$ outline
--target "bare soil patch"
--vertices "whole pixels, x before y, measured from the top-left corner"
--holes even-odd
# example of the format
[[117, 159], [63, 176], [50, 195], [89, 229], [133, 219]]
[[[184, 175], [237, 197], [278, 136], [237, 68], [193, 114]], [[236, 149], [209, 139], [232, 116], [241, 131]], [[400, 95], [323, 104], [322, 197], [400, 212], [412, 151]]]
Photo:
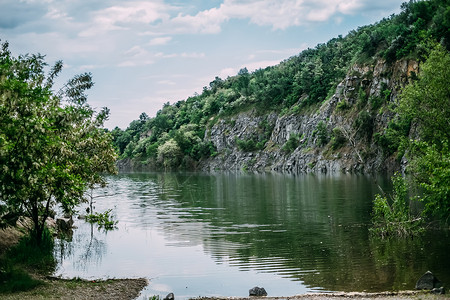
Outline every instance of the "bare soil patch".
[[93, 299], [103, 300], [110, 299], [134, 299], [138, 297], [142, 289], [149, 283], [145, 278], [133, 279], [113, 279], [101, 281], [88, 281], [76, 279], [71, 280], [57, 279], [43, 279], [44, 284], [30, 291], [7, 294], [1, 294], [0, 298], [5, 300], [50, 299], [66, 299], [70, 300]]

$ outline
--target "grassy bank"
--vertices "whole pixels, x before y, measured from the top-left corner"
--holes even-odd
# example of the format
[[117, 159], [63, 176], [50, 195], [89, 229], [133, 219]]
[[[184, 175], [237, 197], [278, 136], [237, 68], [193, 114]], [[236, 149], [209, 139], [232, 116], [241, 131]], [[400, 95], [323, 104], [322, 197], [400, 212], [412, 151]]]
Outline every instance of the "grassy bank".
[[46, 230], [41, 247], [36, 245], [31, 235], [26, 234], [25, 228], [14, 228], [0, 229], [0, 299], [7, 299], [127, 299], [134, 299], [139, 296], [140, 291], [148, 284], [147, 280], [142, 278], [132, 279], [84, 280], [77, 278], [67, 280], [50, 276], [56, 266], [56, 262], [53, 256], [53, 236]]

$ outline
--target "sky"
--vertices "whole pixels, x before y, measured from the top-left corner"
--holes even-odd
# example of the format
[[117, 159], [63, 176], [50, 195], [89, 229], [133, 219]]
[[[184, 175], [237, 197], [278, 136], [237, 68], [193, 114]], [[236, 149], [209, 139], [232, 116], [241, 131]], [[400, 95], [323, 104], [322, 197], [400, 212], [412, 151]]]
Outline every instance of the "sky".
[[196, 0], [189, 1], [173, 0], [144, 0], [138, 1], [112, 0], [0, 0], [0, 38], [2, 42], [7, 41], [14, 56], [21, 54], [44, 54], [49, 66], [62, 59], [64, 67], [56, 88], [75, 75], [87, 72], [92, 72], [95, 85], [88, 93], [88, 103], [97, 109], [109, 107], [111, 115], [105, 126], [110, 129], [117, 126], [124, 129], [144, 111], [152, 118], [166, 102], [174, 103], [199, 93], [217, 76], [223, 79], [237, 74], [240, 69], [246, 67], [249, 71], [273, 65], [339, 35], [345, 36], [348, 32], [361, 26], [371, 24], [400, 11], [400, 4], [406, 0]]

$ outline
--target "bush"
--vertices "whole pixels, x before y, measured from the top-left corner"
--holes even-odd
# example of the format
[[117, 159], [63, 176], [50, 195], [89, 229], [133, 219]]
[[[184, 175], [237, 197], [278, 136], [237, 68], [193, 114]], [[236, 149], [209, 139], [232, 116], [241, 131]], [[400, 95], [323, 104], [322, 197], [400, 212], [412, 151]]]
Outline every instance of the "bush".
[[354, 128], [361, 134], [369, 139], [370, 139], [373, 133], [373, 118], [371, 114], [369, 112], [365, 111], [361, 111], [358, 115], [354, 123]]
[[[408, 143], [406, 137], [408, 136], [411, 126], [411, 118], [403, 115], [399, 115], [396, 119], [391, 120], [388, 125], [384, 132], [375, 134], [374, 139], [375, 143], [379, 145], [382, 149], [385, 156], [389, 156], [393, 154], [397, 151], [401, 149], [402, 144]], [[399, 151], [400, 159], [403, 155], [404, 151]]]
[[370, 106], [372, 110], [376, 110], [380, 108], [383, 104], [384, 102], [383, 98], [375, 96], [370, 96], [369, 99]]
[[409, 236], [417, 234], [421, 232], [421, 227], [422, 219], [417, 217], [415, 219], [411, 214], [409, 204], [410, 199], [407, 194], [407, 186], [403, 177], [397, 173], [392, 177], [393, 191], [391, 195], [390, 194], [391, 201], [388, 201], [387, 197], [377, 194], [374, 201], [372, 216], [372, 228], [370, 228], [370, 232], [375, 235], [383, 237], [394, 237]]
[[38, 280], [33, 279], [29, 274], [22, 269], [13, 266], [11, 262], [4, 259], [0, 260], [0, 264], [2, 267], [0, 270], [0, 293], [11, 293], [30, 290], [42, 284], [42, 282]]
[[343, 111], [349, 109], [351, 107], [349, 103], [345, 100], [342, 100], [337, 104], [336, 109], [339, 111]]
[[86, 221], [92, 224], [95, 223], [98, 225], [99, 229], [103, 227], [106, 231], [107, 230], [115, 229], [118, 222], [118, 221], [114, 220], [112, 214], [111, 215], [112, 209], [109, 209], [102, 213], [96, 213], [90, 214], [86, 216]]
[[183, 154], [181, 149], [177, 143], [174, 139], [170, 139], [158, 147], [157, 151], [158, 155], [158, 162], [162, 164], [165, 168], [176, 168], [180, 165]]
[[347, 140], [344, 135], [341, 129], [337, 127], [333, 129], [333, 130], [331, 142], [331, 146], [333, 150], [339, 149], [340, 148], [345, 144]]
[[49, 230], [45, 227], [42, 234], [42, 238], [40, 244], [38, 244], [35, 230], [23, 237], [16, 246], [15, 246], [8, 250], [7, 256], [13, 263], [22, 265], [47, 272], [52, 272], [57, 264], [53, 255], [54, 243], [53, 237]]
[[357, 105], [358, 109], [361, 109], [365, 107], [368, 101], [368, 97], [364, 89], [360, 88], [358, 92], [358, 96]]
[[323, 146], [327, 144], [329, 139], [327, 127], [325, 123], [326, 122], [320, 121], [318, 124], [314, 133], [317, 137], [317, 142], [319, 146]]
[[450, 222], [450, 153], [448, 143], [444, 142], [441, 148], [435, 145], [430, 145], [425, 142], [420, 142], [416, 141], [413, 145], [412, 152], [416, 155], [415, 159], [411, 161], [411, 168], [415, 175], [415, 179], [421, 188], [423, 193], [418, 200], [424, 203], [424, 215], [430, 219], [438, 219], [444, 224]]
[[236, 138], [236, 143], [238, 147], [241, 151], [248, 152], [250, 152], [260, 150], [264, 148], [265, 144], [267, 141], [266, 140], [258, 141], [252, 138], [247, 140], [243, 140]]
[[289, 138], [284, 145], [282, 149], [285, 152], [289, 154], [293, 152], [299, 145], [299, 136], [296, 134], [291, 134]]

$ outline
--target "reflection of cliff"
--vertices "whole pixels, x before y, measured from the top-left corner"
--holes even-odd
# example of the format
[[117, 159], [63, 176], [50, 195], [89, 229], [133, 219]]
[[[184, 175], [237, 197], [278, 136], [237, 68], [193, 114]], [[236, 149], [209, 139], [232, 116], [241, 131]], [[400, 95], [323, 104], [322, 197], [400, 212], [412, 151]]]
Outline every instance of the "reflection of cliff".
[[[243, 270], [250, 269], [278, 274], [284, 277], [302, 281], [311, 288], [342, 291], [373, 291], [412, 288], [417, 277], [430, 267], [430, 260], [423, 255], [423, 249], [433, 251], [436, 257], [445, 257], [447, 249], [444, 245], [417, 240], [406, 242], [392, 241], [379, 243], [368, 239], [367, 228], [373, 194], [378, 191], [371, 178], [360, 176], [316, 176], [312, 175], [292, 176], [272, 174], [250, 175], [228, 173], [212, 175], [190, 174], [159, 174], [133, 175], [136, 181], [130, 181], [136, 222], [141, 222], [146, 226], [155, 226], [161, 230], [173, 246], [200, 245], [217, 263], [235, 266]], [[444, 270], [444, 265], [434, 267], [433, 272]], [[378, 182], [384, 187], [385, 182]]]

